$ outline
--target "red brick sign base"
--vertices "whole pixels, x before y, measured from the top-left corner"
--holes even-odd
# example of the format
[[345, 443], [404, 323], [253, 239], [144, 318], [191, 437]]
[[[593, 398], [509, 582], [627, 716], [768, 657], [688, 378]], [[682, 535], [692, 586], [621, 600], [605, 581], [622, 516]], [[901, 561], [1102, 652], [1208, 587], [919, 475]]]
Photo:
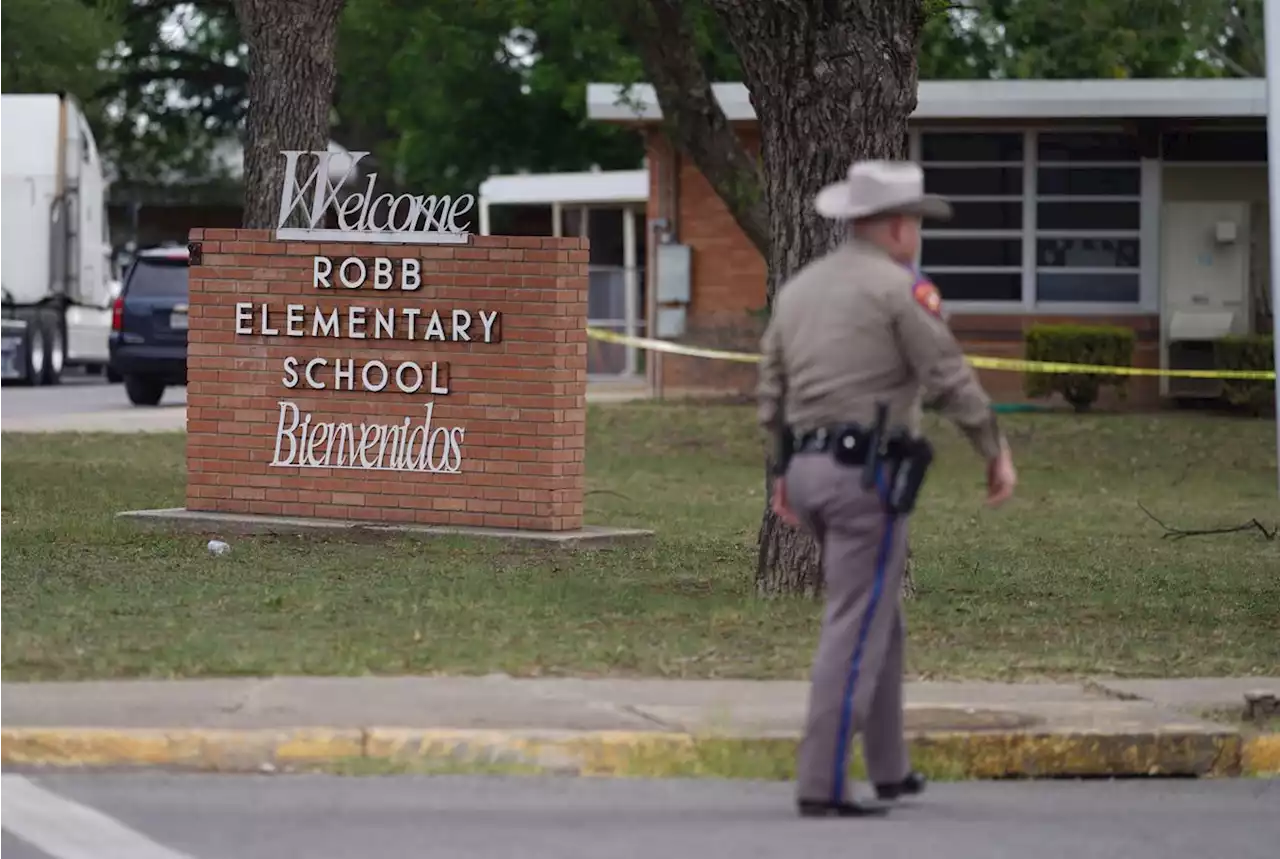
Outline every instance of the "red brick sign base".
[[582, 527], [586, 382], [587, 240], [575, 238], [471, 237], [466, 245], [315, 244], [273, 241], [269, 230], [193, 230], [188, 343], [188, 511], [573, 532]]

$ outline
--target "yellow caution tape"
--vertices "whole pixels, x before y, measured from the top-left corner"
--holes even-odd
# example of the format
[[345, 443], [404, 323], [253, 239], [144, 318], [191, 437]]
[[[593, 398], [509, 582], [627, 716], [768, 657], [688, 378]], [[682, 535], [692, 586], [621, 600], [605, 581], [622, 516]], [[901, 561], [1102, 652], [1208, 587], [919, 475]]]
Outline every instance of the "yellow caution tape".
[[[965, 356], [975, 368], [1020, 372], [1061, 373], [1080, 373], [1114, 375], [1217, 379], [1276, 380], [1275, 371], [1184, 370], [1174, 370], [1036, 361], [975, 356]], [[759, 355], [689, 346], [655, 339], [628, 336], [588, 326], [587, 331], [590, 338], [621, 345], [629, 345], [648, 350], [688, 356], [748, 363], [758, 363]]]

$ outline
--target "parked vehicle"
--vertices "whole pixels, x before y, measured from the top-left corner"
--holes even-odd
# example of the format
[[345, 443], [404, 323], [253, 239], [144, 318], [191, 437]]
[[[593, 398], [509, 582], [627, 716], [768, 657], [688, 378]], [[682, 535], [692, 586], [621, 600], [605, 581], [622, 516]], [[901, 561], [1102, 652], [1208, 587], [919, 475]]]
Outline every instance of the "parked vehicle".
[[125, 278], [121, 293], [114, 303], [110, 337], [110, 372], [122, 377], [128, 397], [134, 405], [154, 406], [159, 403], [167, 386], [186, 385], [189, 267], [189, 253], [186, 247], [163, 247], [143, 250], [136, 254]]
[[105, 177], [94, 139], [83, 112], [71, 96], [52, 94], [4, 94], [0, 99], [3, 241], [0, 259], [2, 269], [3, 377], [32, 385], [58, 384], [65, 366], [78, 365], [97, 373], [107, 364], [112, 292]]

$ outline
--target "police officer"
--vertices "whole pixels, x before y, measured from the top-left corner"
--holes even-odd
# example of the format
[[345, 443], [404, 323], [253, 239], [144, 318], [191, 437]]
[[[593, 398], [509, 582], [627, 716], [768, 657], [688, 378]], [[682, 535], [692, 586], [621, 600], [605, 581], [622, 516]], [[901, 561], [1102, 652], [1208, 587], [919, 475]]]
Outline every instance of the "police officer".
[[924, 193], [922, 169], [908, 161], [862, 161], [851, 166], [846, 180], [823, 188], [814, 203], [820, 215], [849, 223], [848, 237], [839, 248], [805, 267], [780, 288], [763, 340], [758, 389], [759, 421], [772, 435], [777, 450], [772, 505], [780, 516], [811, 531], [820, 544], [826, 599], [821, 635], [812, 671], [807, 720], [798, 755], [798, 805], [805, 816], [854, 816], [883, 812], [886, 807], [857, 803], [845, 785], [851, 737], [861, 732], [868, 774], [881, 800], [922, 792], [925, 778], [910, 769], [904, 736], [902, 679], [905, 631], [901, 595], [907, 544], [906, 519], [931, 455], [928, 443], [917, 436], [923, 397], [960, 428], [987, 464], [988, 504], [997, 505], [1010, 497], [1017, 479], [1010, 452], [987, 397], [943, 318], [938, 288], [915, 271], [922, 218], [950, 219], [951, 207], [944, 199]]

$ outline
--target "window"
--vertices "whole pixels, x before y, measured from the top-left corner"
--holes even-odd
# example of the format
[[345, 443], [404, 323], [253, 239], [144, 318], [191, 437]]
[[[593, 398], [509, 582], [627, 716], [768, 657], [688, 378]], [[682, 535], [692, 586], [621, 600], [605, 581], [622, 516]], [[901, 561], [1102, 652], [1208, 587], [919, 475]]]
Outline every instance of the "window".
[[948, 301], [973, 302], [1001, 302], [1022, 303], [1022, 271], [1010, 272], [988, 272], [978, 273], [955, 269], [930, 272], [930, 277]]
[[946, 195], [954, 206], [954, 218], [943, 224], [925, 223], [921, 254], [921, 268], [937, 285], [946, 301], [1021, 302], [1022, 298], [1025, 187], [1023, 163], [1026, 136], [1020, 132], [922, 132], [919, 149], [927, 192]]
[[189, 266], [187, 258], [175, 257], [161, 257], [140, 256], [136, 260], [129, 275], [125, 293], [131, 297], [155, 298], [160, 297], [184, 297], [188, 294], [189, 276]]
[[1020, 239], [946, 238], [934, 238], [922, 250], [922, 265], [926, 267], [936, 266], [993, 267], [1019, 267], [1021, 263], [1022, 243]]
[[965, 229], [976, 230], [990, 230], [1021, 231], [1023, 222], [1023, 204], [1021, 200], [1011, 201], [972, 201], [959, 200], [950, 195], [954, 211], [952, 225], [963, 224]]
[[921, 160], [927, 162], [970, 162], [975, 161], [1019, 164], [1023, 158], [1024, 137], [1023, 133], [975, 133], [971, 132], [951, 133], [938, 132], [922, 134]]
[[1136, 303], [1139, 299], [1139, 282], [1137, 272], [1129, 273], [1090, 271], [1050, 271], [1040, 270], [1037, 275], [1037, 299], [1043, 302], [1057, 302], [1094, 303], [1123, 302]]
[[1077, 304], [1123, 305], [1140, 302], [1142, 202], [1142, 140], [1126, 132], [1067, 129], [1027, 133], [1020, 131], [920, 131], [918, 149], [927, 192], [947, 196], [953, 204], [954, 216], [948, 223], [924, 222], [920, 267], [939, 287], [945, 301], [1050, 307]]
[[1035, 225], [1035, 298], [1038, 303], [1137, 303], [1140, 290], [1141, 167], [1139, 142], [1136, 136], [1117, 133], [1055, 132], [1037, 134]]
[[1037, 142], [1037, 159], [1042, 164], [1053, 162], [1137, 162], [1140, 157], [1139, 141], [1136, 136], [1117, 133], [1072, 132], [1040, 132]]
[[1127, 195], [1136, 196], [1140, 194], [1141, 178], [1139, 169], [1128, 167], [1094, 167], [1082, 169], [1071, 167], [1042, 167], [1037, 170], [1037, 192], [1043, 195]]
[[1140, 226], [1140, 199], [1134, 199], [1117, 202], [1113, 200], [1085, 199], [1072, 200], [1070, 194], [1048, 202], [1045, 195], [1039, 195], [1037, 206], [1037, 227], [1042, 230], [1086, 231], [1093, 230], [1122, 230], [1137, 231]]
[[1023, 172], [1021, 166], [1011, 167], [935, 167], [928, 170], [925, 179], [926, 192], [950, 196], [982, 196], [994, 194], [1020, 197], [1023, 191]]
[[1037, 266], [1048, 268], [1094, 267], [1113, 268], [1137, 268], [1139, 264], [1139, 242], [1133, 239], [1083, 238], [1051, 238], [1037, 240]]

